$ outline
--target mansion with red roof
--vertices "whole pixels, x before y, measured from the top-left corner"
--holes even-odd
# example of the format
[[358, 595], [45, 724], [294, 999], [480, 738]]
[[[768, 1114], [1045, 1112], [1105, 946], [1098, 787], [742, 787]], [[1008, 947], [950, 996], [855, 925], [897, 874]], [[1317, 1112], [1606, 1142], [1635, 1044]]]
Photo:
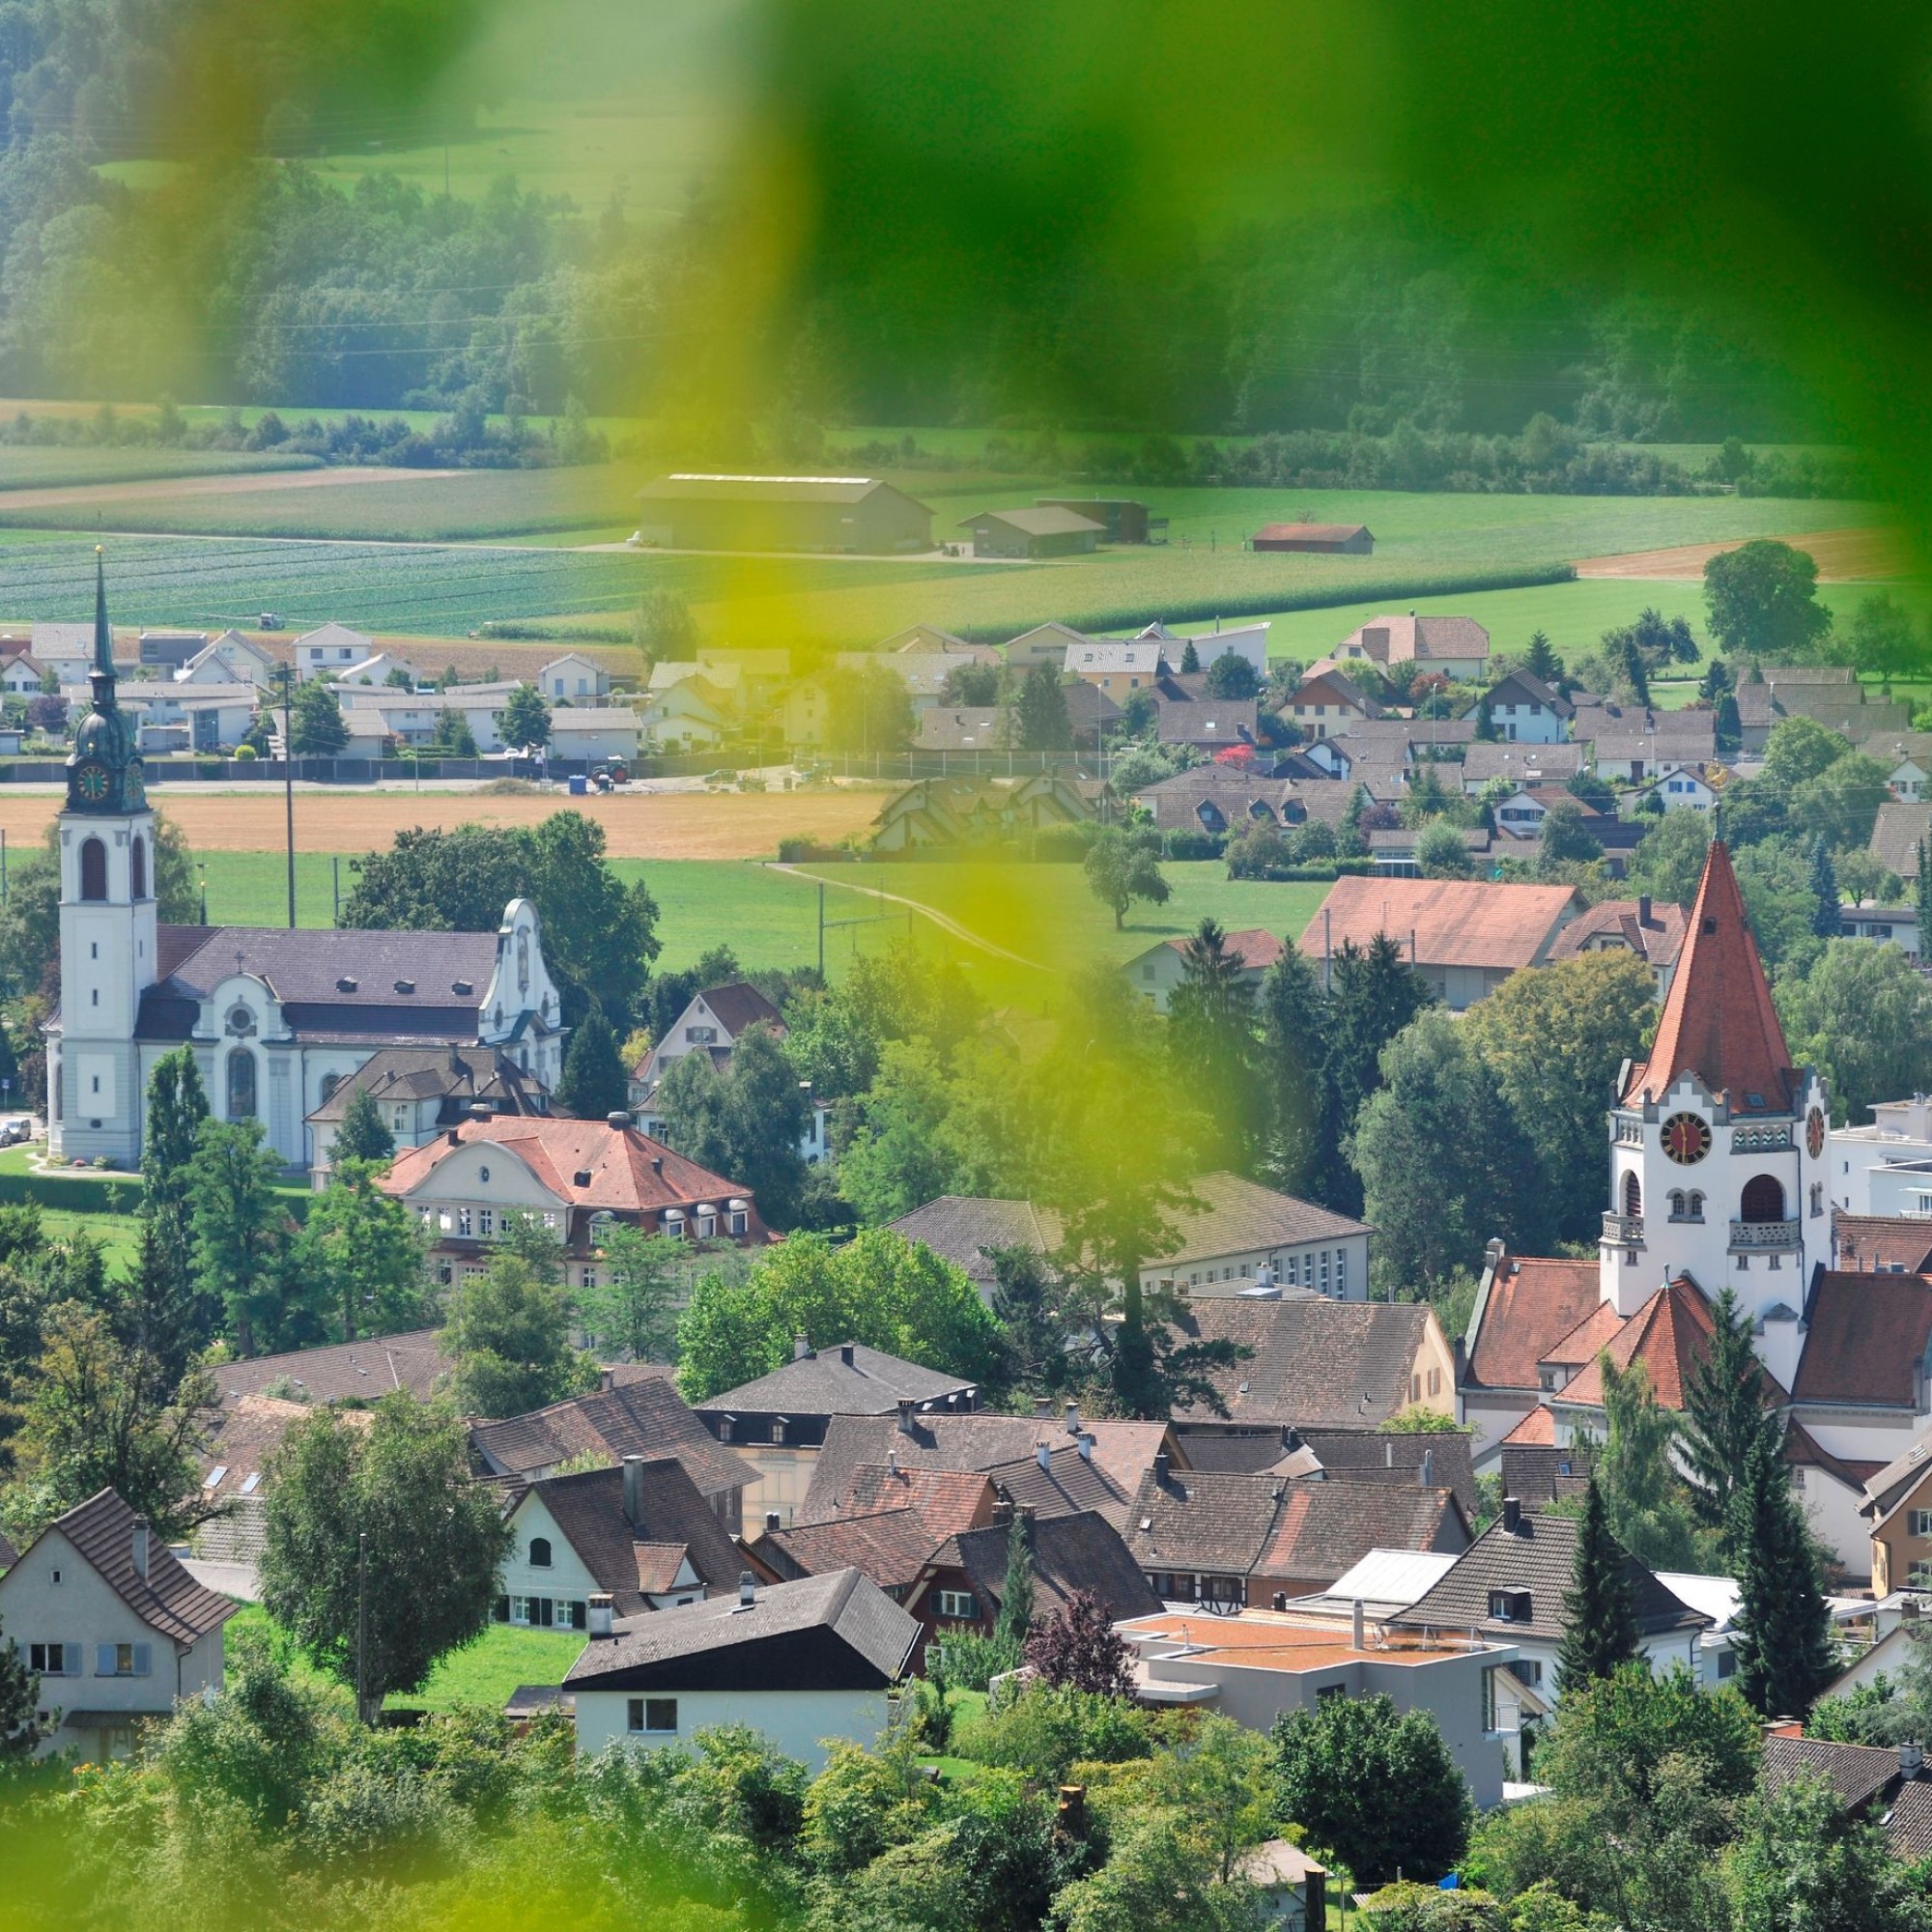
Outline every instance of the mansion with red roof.
[[1649, 1058], [1625, 1067], [1609, 1119], [1609, 1198], [1596, 1261], [1515, 1256], [1492, 1243], [1463, 1350], [1458, 1405], [1482, 1461], [1508, 1445], [1563, 1448], [1605, 1430], [1602, 1362], [1643, 1365], [1660, 1402], [1677, 1408], [1712, 1337], [1711, 1302], [1728, 1287], [1748, 1317], [1767, 1377], [1791, 1424], [1786, 1454], [1818, 1533], [1856, 1576], [1869, 1569], [1869, 1527], [1857, 1513], [1865, 1481], [1911, 1444], [1932, 1415], [1932, 1275], [1837, 1271], [1828, 1180], [1828, 1092], [1817, 1072], [1792, 1065], [1724, 843], [1713, 842]]

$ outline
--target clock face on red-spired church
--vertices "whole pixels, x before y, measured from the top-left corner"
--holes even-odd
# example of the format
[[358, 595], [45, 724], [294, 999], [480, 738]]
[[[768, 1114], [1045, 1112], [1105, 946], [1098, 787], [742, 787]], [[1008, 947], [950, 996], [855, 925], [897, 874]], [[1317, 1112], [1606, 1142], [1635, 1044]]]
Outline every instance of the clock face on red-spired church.
[[1710, 1124], [1698, 1115], [1686, 1112], [1670, 1116], [1662, 1124], [1662, 1145], [1667, 1157], [1679, 1165], [1690, 1166], [1701, 1161], [1710, 1151], [1713, 1138]]

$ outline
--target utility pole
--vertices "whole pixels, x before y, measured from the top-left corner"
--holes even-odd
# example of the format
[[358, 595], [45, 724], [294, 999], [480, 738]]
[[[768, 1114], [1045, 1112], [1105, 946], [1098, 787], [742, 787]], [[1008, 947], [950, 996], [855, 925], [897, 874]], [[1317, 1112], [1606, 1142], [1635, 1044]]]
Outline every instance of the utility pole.
[[367, 1531], [358, 1531], [358, 1544], [356, 1666], [356, 1700], [358, 1720], [367, 1721], [366, 1659], [366, 1608]]
[[288, 926], [292, 931], [297, 925], [296, 869], [294, 837], [293, 797], [292, 691], [293, 666], [283, 665], [281, 669], [284, 720], [284, 760]]

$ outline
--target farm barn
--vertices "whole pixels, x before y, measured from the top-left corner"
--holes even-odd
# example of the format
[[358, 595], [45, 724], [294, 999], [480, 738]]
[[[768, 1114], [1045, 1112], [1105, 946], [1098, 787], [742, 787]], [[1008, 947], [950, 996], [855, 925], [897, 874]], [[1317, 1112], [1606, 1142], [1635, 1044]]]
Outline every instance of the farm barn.
[[1092, 518], [1059, 506], [1001, 511], [986, 511], [961, 523], [959, 527], [971, 532], [976, 555], [1017, 558], [1034, 558], [1094, 552], [1103, 532], [1103, 526]]
[[1066, 498], [1037, 498], [1036, 507], [1043, 509], [1059, 509], [1098, 522], [1102, 526], [1104, 542], [1120, 544], [1146, 544], [1153, 530], [1166, 531], [1167, 518], [1151, 518], [1146, 504], [1132, 499]]
[[881, 554], [930, 550], [930, 509], [881, 480], [859, 477], [792, 477], [676, 473], [656, 480], [639, 492], [639, 535], [643, 541], [668, 549], [824, 552]]
[[1372, 532], [1364, 526], [1329, 525], [1301, 523], [1265, 525], [1254, 534], [1249, 543], [1252, 551], [1321, 554], [1373, 554], [1374, 543]]

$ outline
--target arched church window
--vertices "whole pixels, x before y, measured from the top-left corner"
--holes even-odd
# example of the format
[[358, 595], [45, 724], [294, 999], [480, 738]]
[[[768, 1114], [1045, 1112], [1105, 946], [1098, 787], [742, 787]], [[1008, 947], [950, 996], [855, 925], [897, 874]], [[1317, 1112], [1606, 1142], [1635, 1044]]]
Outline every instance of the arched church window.
[[1700, 1222], [1704, 1219], [1705, 1198], [1701, 1191], [1692, 1190], [1689, 1197], [1689, 1219]]
[[1623, 1186], [1623, 1211], [1626, 1216], [1633, 1218], [1640, 1217], [1642, 1213], [1642, 1194], [1640, 1179], [1634, 1171], [1626, 1175]]
[[1767, 1223], [1782, 1221], [1785, 1217], [1783, 1189], [1780, 1182], [1773, 1176], [1761, 1175], [1753, 1178], [1746, 1183], [1741, 1196], [1740, 1219], [1747, 1223]]
[[237, 1121], [255, 1118], [257, 1110], [256, 1059], [251, 1049], [241, 1047], [232, 1051], [228, 1059], [227, 1077], [228, 1118]]
[[1681, 1220], [1686, 1217], [1686, 1194], [1681, 1190], [1672, 1190], [1668, 1196], [1670, 1219]]
[[343, 1076], [336, 1072], [327, 1072], [322, 1077], [320, 1088], [320, 1101], [326, 1103], [339, 1087]]
[[91, 837], [82, 843], [79, 856], [80, 875], [80, 896], [83, 901], [104, 901], [107, 896], [107, 858], [105, 846], [99, 838]]
[[131, 841], [130, 856], [130, 896], [137, 901], [148, 897], [147, 872], [147, 852], [144, 838], [137, 834]]

